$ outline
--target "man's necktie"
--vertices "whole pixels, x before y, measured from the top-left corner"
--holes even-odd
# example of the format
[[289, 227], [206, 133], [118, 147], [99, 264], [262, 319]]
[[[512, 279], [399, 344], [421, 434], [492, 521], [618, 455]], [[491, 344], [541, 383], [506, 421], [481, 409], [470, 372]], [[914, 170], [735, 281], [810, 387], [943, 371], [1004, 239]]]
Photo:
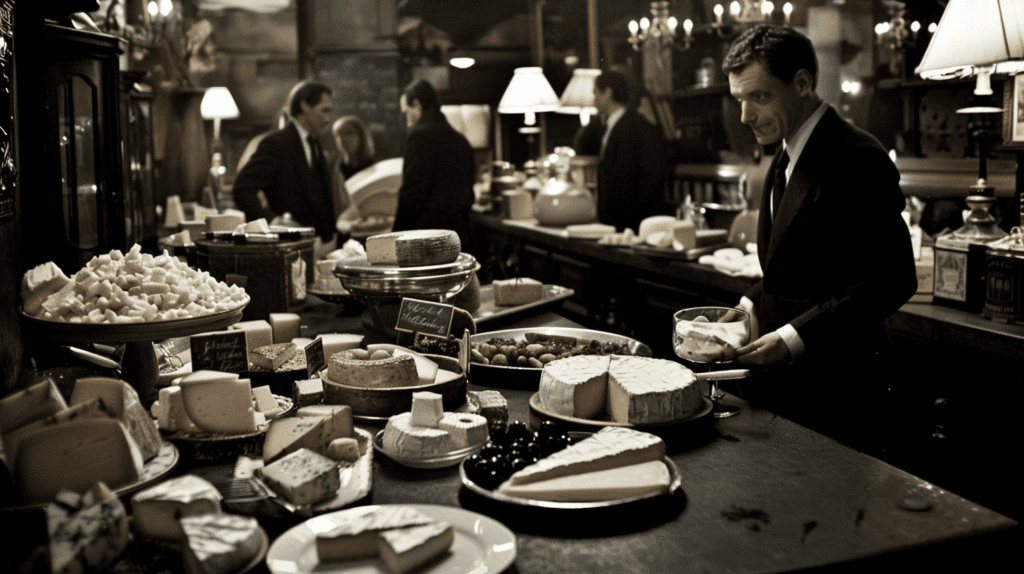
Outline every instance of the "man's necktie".
[[789, 162], [788, 153], [783, 149], [780, 157], [775, 169], [772, 191], [772, 217], [776, 216], [787, 183], [786, 172]]

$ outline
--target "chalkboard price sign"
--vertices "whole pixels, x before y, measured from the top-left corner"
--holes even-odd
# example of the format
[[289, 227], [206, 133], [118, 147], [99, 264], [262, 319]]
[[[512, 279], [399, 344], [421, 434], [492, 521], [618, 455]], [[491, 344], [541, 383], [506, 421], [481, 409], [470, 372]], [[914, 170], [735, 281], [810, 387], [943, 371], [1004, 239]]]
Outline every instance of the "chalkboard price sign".
[[318, 378], [318, 374], [326, 365], [323, 346], [323, 340], [318, 336], [315, 340], [304, 348], [307, 367], [307, 379]]
[[420, 333], [438, 337], [447, 337], [450, 330], [454, 309], [453, 305], [407, 298], [403, 298], [399, 312], [396, 327], [396, 331]]
[[246, 342], [246, 331], [238, 330], [236, 331], [226, 331], [196, 335], [191, 336], [190, 342], [193, 371], [204, 370], [238, 373], [249, 370]]

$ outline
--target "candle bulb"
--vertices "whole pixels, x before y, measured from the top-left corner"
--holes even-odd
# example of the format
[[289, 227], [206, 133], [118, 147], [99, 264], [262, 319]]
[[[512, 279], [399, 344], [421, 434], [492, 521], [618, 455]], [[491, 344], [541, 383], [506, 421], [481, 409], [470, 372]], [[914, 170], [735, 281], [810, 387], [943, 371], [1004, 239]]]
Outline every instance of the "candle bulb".
[[631, 37], [636, 38], [639, 29], [639, 25], [636, 20], [631, 20], [628, 25], [629, 30], [631, 34]]
[[774, 10], [774, 3], [770, 1], [765, 1], [767, 2], [762, 3], [761, 10], [762, 8], [762, 13], [766, 18], [770, 17]]
[[716, 20], [716, 25], [721, 27], [724, 10], [722, 4], [716, 4], [714, 7], [714, 12]]
[[694, 25], [691, 19], [686, 19], [683, 24], [683, 26], [686, 38], [689, 39], [691, 38], [692, 30]]
[[915, 20], [910, 26], [912, 33], [912, 39], [916, 41], [921, 26], [920, 22]]
[[650, 20], [645, 17], [640, 20], [640, 28], [643, 33], [647, 32], [650, 26]]
[[741, 10], [741, 6], [739, 0], [733, 0], [730, 5], [730, 14], [734, 20], [739, 16]]
[[787, 2], [783, 6], [784, 20], [785, 26], [790, 24], [791, 17], [793, 10], [793, 6], [791, 2]]

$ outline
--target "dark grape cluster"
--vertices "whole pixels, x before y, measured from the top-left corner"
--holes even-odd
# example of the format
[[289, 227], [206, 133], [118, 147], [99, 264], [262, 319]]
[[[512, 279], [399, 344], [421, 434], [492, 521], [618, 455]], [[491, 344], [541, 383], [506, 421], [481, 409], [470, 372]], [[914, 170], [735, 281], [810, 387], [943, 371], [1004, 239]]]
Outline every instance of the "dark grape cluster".
[[495, 489], [515, 472], [572, 444], [573, 440], [558, 424], [552, 421], [544, 421], [536, 432], [531, 431], [522, 421], [513, 421], [504, 428], [492, 428], [490, 440], [479, 453], [467, 458], [464, 464], [467, 477], [479, 486], [488, 489]]

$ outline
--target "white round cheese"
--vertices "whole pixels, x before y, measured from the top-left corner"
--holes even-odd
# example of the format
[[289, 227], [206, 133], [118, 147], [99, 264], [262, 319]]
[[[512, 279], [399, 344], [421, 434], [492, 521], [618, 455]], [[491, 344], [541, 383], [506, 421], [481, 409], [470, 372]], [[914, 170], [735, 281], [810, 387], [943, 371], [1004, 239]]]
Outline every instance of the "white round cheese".
[[382, 441], [385, 449], [403, 456], [418, 457], [439, 456], [447, 453], [453, 449], [448, 431], [440, 428], [421, 427], [413, 426], [411, 420], [411, 413], [405, 412], [391, 417], [385, 427]]
[[444, 413], [438, 427], [448, 432], [452, 449], [462, 449], [481, 444], [489, 438], [487, 419], [480, 415], [468, 413], [453, 413]]

